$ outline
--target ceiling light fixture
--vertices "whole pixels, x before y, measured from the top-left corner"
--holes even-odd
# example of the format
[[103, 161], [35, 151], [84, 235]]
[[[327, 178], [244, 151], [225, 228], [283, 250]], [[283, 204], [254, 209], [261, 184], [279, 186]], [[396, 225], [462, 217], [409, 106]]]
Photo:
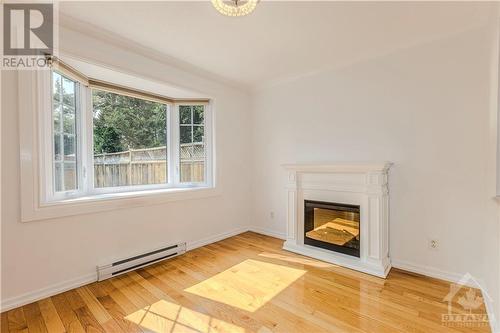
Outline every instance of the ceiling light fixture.
[[249, 14], [254, 11], [257, 4], [258, 0], [211, 0], [214, 7], [222, 14], [228, 16], [244, 16]]

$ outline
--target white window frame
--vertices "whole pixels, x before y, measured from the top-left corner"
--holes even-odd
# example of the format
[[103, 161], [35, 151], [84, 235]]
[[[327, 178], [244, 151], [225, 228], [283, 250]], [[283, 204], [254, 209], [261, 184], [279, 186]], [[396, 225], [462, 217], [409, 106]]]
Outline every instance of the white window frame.
[[[88, 169], [85, 171], [86, 177], [85, 182], [87, 189], [86, 193], [90, 195], [100, 195], [105, 194], [134, 192], [151, 190], [175, 188], [174, 184], [171, 177], [170, 172], [171, 167], [168, 164], [167, 176], [168, 183], [162, 184], [136, 185], [129, 186], [107, 187], [98, 188], [94, 187], [93, 156], [93, 150], [94, 144], [93, 139], [93, 135], [87, 135], [85, 144], [84, 145], [86, 162], [84, 168]], [[166, 125], [167, 131], [167, 161], [170, 161], [170, 152], [172, 149], [173, 144], [170, 127], [172, 126], [171, 118], [172, 110], [172, 104], [166, 104], [167, 108], [167, 121]], [[93, 133], [93, 115], [91, 109], [87, 109], [85, 116], [85, 133]], [[89, 107], [92, 108], [92, 89], [86, 88], [86, 99]], [[208, 187], [205, 183], [197, 187]], [[91, 169], [89, 173], [89, 168]]]
[[[211, 138], [212, 136], [210, 130], [212, 127], [212, 119], [210, 107], [212, 105], [205, 103], [176, 103], [172, 106], [174, 110], [173, 115], [173, 123], [174, 125], [172, 129], [173, 142], [179, 143], [175, 145], [171, 151], [172, 153], [171, 160], [176, 162], [174, 173], [174, 186], [179, 188], [186, 187], [207, 186], [212, 186], [212, 165], [210, 158], [212, 155], [212, 142]], [[179, 107], [184, 105], [193, 106], [204, 105], [204, 122], [203, 124], [205, 133], [204, 134], [205, 142], [204, 140], [205, 148], [205, 173], [204, 177], [205, 181], [204, 183], [192, 182], [180, 182], [180, 172], [181, 168], [180, 164], [181, 160], [180, 157], [180, 132]]]
[[[64, 200], [79, 197], [86, 193], [87, 187], [85, 176], [85, 166], [84, 159], [86, 155], [84, 151], [84, 143], [88, 134], [85, 129], [86, 120], [82, 115], [82, 110], [87, 109], [87, 100], [85, 91], [79, 83], [75, 92], [76, 96], [75, 105], [75, 111], [76, 126], [75, 130], [76, 142], [76, 154], [77, 182], [78, 186], [76, 190], [56, 192], [54, 188], [53, 155], [54, 157], [53, 132], [53, 121], [52, 114], [53, 110], [52, 97], [52, 71], [44, 71], [38, 74], [40, 82], [39, 86], [41, 110], [40, 115], [43, 126], [40, 126], [40, 133], [41, 151], [42, 151], [40, 168], [45, 190], [42, 193], [42, 202], [51, 202]], [[49, 96], [49, 98], [44, 98], [44, 96]]]
[[19, 71], [20, 140], [21, 156], [21, 221], [30, 221], [116, 209], [157, 204], [172, 201], [203, 198], [220, 195], [220, 189], [215, 186], [214, 131], [212, 99], [209, 103], [179, 103], [187, 105], [204, 104], [206, 153], [205, 172], [205, 183], [179, 183], [179, 168], [180, 158], [175, 158], [179, 148], [178, 133], [179, 127], [174, 118], [178, 117], [178, 104], [167, 104], [167, 135], [168, 183], [162, 184], [99, 188], [93, 188], [93, 117], [91, 108], [91, 89], [80, 84], [79, 97], [82, 107], [77, 113], [77, 162], [79, 187], [77, 191], [54, 193], [53, 188], [53, 175], [52, 171], [53, 155], [52, 122], [52, 71], [45, 70], [41, 71]]

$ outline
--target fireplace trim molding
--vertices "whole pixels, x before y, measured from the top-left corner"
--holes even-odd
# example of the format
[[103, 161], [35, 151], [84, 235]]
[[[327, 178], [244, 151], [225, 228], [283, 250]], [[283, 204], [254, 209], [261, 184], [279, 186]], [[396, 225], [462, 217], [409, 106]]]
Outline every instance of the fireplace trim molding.
[[[359, 163], [296, 164], [289, 164], [283, 165], [287, 173], [287, 227], [286, 238], [283, 249], [359, 271], [380, 277], [386, 277], [391, 267], [389, 252], [389, 209], [388, 172], [392, 162], [377, 162]], [[312, 200], [359, 205], [361, 215], [360, 254], [359, 258], [304, 244], [303, 234], [304, 222], [304, 200]]]

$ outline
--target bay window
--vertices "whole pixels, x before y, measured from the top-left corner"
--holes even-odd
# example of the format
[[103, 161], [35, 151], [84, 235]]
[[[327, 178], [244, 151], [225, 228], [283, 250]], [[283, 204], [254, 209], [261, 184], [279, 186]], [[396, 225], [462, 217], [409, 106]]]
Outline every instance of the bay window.
[[44, 97], [50, 100], [50, 112], [43, 112], [44, 124], [50, 124], [50, 128], [40, 128], [44, 144], [44, 154], [41, 174], [45, 175], [43, 193], [44, 201], [48, 203], [73, 199], [85, 198], [107, 194], [135, 192], [151, 190], [200, 188], [213, 186], [211, 156], [211, 116], [209, 100], [178, 100], [106, 82], [89, 79], [77, 72], [58, 67], [50, 72], [50, 94]]

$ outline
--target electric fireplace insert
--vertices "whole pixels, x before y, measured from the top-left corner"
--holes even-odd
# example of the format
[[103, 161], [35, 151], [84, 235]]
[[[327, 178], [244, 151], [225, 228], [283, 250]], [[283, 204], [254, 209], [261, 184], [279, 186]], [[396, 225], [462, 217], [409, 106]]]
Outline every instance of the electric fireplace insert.
[[304, 205], [304, 243], [308, 245], [314, 246], [357, 257], [360, 257], [360, 206], [345, 204], [305, 200]]

